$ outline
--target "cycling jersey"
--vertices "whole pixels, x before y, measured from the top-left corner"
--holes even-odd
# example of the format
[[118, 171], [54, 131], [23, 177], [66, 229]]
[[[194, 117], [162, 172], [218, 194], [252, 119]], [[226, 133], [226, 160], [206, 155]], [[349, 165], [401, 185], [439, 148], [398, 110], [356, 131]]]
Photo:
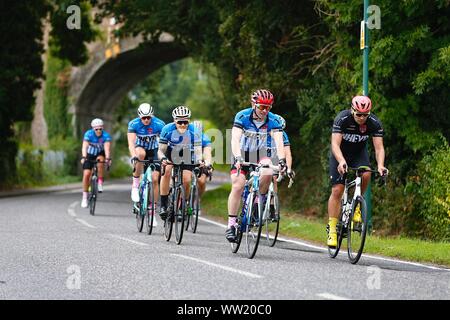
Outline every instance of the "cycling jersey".
[[158, 139], [165, 124], [162, 120], [158, 118], [153, 116], [149, 125], [144, 125], [139, 117], [135, 119], [130, 121], [128, 125], [128, 133], [136, 133], [137, 137], [136, 136], [135, 146], [144, 148], [146, 150], [152, 150], [158, 148]]
[[264, 122], [258, 122], [253, 119], [253, 108], [247, 108], [236, 114], [234, 121], [233, 126], [242, 129], [243, 133], [241, 138], [240, 145], [241, 151], [245, 153], [245, 158], [252, 158], [256, 155], [255, 161], [259, 161], [263, 157], [270, 154], [271, 144], [271, 140], [270, 133], [273, 132], [281, 131], [282, 129], [281, 121], [277, 115], [270, 112], [268, 113]]
[[188, 151], [191, 155], [189, 162], [196, 163], [201, 159], [194, 159], [194, 151], [198, 149], [195, 148], [201, 147], [202, 149], [211, 145], [211, 141], [209, 137], [192, 124], [189, 124], [187, 129], [182, 135], [177, 129], [175, 123], [170, 123], [165, 126], [162, 130], [159, 143], [168, 145], [168, 150], [169, 160], [173, 161], [178, 162], [173, 155], [175, 155], [183, 157], [183, 151]]
[[87, 154], [89, 155], [96, 156], [103, 152], [104, 152], [104, 144], [105, 142], [109, 142], [112, 140], [110, 135], [105, 131], [103, 129], [102, 134], [102, 135], [98, 137], [93, 129], [89, 129], [91, 130], [86, 131], [83, 139], [89, 143], [88, 149], [87, 150]]
[[370, 135], [374, 137], [383, 137], [384, 131], [381, 122], [374, 114], [370, 114], [364, 124], [360, 125], [355, 121], [351, 111], [347, 109], [338, 114], [334, 121], [332, 131], [334, 133], [342, 133], [343, 135], [341, 146], [341, 149], [344, 154], [358, 153], [361, 149], [365, 148]]

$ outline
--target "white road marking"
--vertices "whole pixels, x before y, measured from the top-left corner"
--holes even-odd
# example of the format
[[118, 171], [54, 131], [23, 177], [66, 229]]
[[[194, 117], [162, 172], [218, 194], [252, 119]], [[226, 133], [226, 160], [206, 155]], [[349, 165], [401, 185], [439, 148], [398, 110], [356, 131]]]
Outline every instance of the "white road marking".
[[84, 225], [90, 228], [94, 229], [98, 228], [88, 223], [85, 220], [77, 218], [75, 220]]
[[73, 217], [76, 217], [77, 216], [74, 209], [79, 203], [79, 201], [77, 201], [69, 205], [68, 210], [67, 210], [69, 215]]
[[148, 244], [141, 242], [130, 239], [123, 237], [111, 234], [110, 235], [111, 237], [122, 240], [138, 245], [143, 246], [148, 246]]
[[320, 293], [322, 294], [317, 294], [318, 297], [319, 295], [319, 297], [331, 300], [351, 300], [348, 298], [342, 297], [328, 293]]
[[[450, 272], [450, 269], [437, 267], [406, 261], [375, 256], [364, 254], [363, 253], [362, 257], [371, 259], [375, 259], [389, 262], [406, 264], [430, 269]], [[328, 251], [328, 249], [323, 247], [318, 246], [309, 244], [301, 241], [286, 239], [282, 237], [278, 237], [279, 240], [282, 241], [299, 245], [323, 251]], [[203, 217], [199, 217], [200, 220], [219, 226], [223, 228], [227, 228], [227, 226], [221, 223], [215, 222]]]
[[217, 264], [207, 261], [187, 256], [178, 254], [172, 254], [172, 255], [186, 259], [192, 260], [201, 263], [224, 270], [231, 272], [237, 273], [251, 278], [264, 278], [261, 276], [253, 273], [247, 272], [229, 267]]

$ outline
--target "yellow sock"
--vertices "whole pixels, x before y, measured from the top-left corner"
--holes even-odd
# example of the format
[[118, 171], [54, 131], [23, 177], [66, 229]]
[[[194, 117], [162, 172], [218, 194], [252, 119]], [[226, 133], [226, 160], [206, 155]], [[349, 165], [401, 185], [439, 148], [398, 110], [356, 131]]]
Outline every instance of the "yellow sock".
[[337, 218], [329, 218], [329, 224], [331, 233], [332, 232], [336, 232], [336, 227], [338, 220]]

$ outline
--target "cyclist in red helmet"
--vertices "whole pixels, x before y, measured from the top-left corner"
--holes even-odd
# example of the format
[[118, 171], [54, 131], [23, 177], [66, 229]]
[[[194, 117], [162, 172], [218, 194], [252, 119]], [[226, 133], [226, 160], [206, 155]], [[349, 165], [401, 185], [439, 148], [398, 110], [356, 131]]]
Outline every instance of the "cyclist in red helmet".
[[[270, 112], [274, 99], [273, 95], [268, 89], [259, 89], [251, 94], [251, 107], [243, 110], [237, 113], [233, 123], [231, 144], [233, 157], [233, 163], [230, 174], [232, 185], [232, 189], [229, 195], [228, 202], [228, 227], [226, 231], [226, 239], [233, 243], [236, 239], [237, 214], [240, 204], [241, 197], [246, 181], [246, 176], [250, 171], [252, 166], [256, 166], [259, 163], [268, 164], [272, 164], [270, 157], [270, 137], [275, 141], [276, 149], [276, 156], [278, 157], [280, 170], [284, 173], [287, 169], [285, 152], [284, 151], [282, 125], [280, 118], [277, 115]], [[265, 169], [261, 172], [260, 185], [260, 191], [263, 196], [267, 193], [273, 175], [271, 169]], [[248, 165], [242, 165], [247, 162], [252, 164]], [[235, 175], [240, 172], [239, 176]]]
[[[381, 176], [386, 169], [384, 165], [385, 157], [385, 152], [383, 142], [384, 131], [380, 120], [371, 112], [372, 104], [370, 98], [363, 96], [356, 96], [352, 98], [351, 109], [345, 110], [339, 113], [335, 119], [333, 124], [331, 142], [331, 152], [329, 166], [330, 178], [332, 186], [332, 191], [328, 201], [328, 211], [329, 217], [327, 245], [331, 247], [337, 247], [337, 240], [336, 225], [338, 221], [340, 208], [340, 203], [344, 190], [344, 175], [348, 167], [370, 166], [368, 151], [366, 146], [370, 135], [372, 136], [378, 168], [377, 169]], [[363, 174], [362, 191], [365, 191], [370, 180], [371, 173], [367, 172]], [[360, 222], [360, 213], [355, 213], [354, 221]]]

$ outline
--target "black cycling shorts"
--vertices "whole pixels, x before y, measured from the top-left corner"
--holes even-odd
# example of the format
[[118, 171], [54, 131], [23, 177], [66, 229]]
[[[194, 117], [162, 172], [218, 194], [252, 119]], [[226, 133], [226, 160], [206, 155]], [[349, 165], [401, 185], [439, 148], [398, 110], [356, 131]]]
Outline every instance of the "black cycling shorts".
[[[348, 167], [353, 167], [353, 168], [361, 166], [370, 166], [369, 154], [368, 153], [367, 148], [362, 148], [358, 153], [350, 155], [343, 153], [344, 158], [346, 161]], [[341, 184], [345, 183], [344, 177], [339, 174], [337, 168], [339, 164], [332, 153], [331, 153], [329, 161], [329, 170], [330, 180], [332, 185]]]
[[92, 170], [93, 166], [94, 166], [94, 162], [92, 161], [96, 161], [96, 159], [100, 156], [106, 157], [105, 156], [105, 152], [103, 151], [97, 155], [87, 154], [87, 156], [84, 163], [83, 162], [83, 167], [82, 165], [83, 170]]
[[[158, 159], [158, 154], [157, 156], [158, 150], [159, 149], [151, 149], [149, 150], [145, 149], [146, 154], [144, 160], [150, 160], [157, 161]], [[156, 162], [155, 165], [155, 170], [159, 172], [161, 171], [161, 166], [159, 162]], [[146, 164], [144, 167], [144, 171], [147, 169], [148, 165]], [[139, 148], [143, 148], [141, 147], [139, 146]]]

